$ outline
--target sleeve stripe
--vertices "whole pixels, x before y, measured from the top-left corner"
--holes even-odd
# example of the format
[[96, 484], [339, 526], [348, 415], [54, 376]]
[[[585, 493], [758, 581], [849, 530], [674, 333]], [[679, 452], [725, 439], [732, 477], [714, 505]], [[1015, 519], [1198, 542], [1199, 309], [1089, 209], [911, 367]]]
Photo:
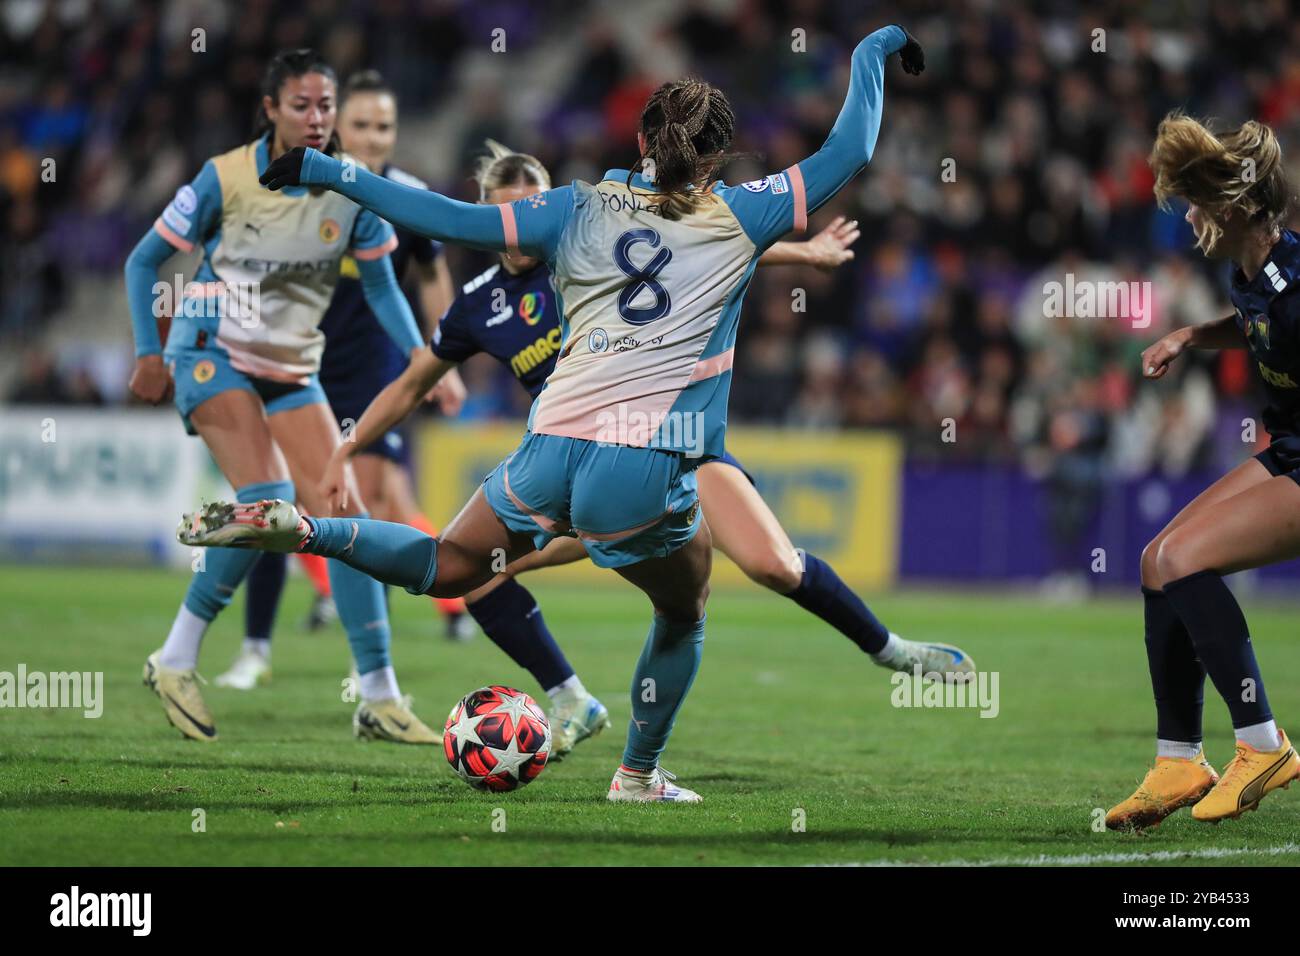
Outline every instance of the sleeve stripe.
[[193, 248], [193, 242], [185, 239], [176, 233], [164, 223], [162, 219], [159, 218], [154, 222], [153, 227], [159, 234], [163, 238], [171, 245], [184, 252], [190, 252]]
[[786, 170], [791, 182], [794, 217], [794, 230], [800, 232], [807, 231], [807, 200], [805, 186], [798, 164], [794, 164]]
[[734, 347], [707, 359], [700, 359], [692, 371], [689, 381], [693, 383], [718, 376], [731, 369], [734, 361]]
[[504, 241], [507, 252], [512, 258], [518, 258], [522, 256], [518, 243], [518, 236], [517, 225], [512, 206], [508, 204], [500, 204], [496, 207], [500, 210], [504, 235]]
[[355, 259], [363, 261], [377, 260], [388, 254], [397, 248], [398, 242], [396, 235], [390, 235], [386, 241], [376, 246], [364, 248], [352, 248], [351, 253]]

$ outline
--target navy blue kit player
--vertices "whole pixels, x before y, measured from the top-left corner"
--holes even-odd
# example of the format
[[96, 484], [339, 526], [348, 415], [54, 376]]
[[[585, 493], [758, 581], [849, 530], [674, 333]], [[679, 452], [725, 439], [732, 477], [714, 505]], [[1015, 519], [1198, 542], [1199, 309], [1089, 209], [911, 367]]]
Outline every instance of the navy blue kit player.
[[[1155, 192], [1162, 205], [1175, 198], [1188, 203], [1187, 219], [1205, 256], [1233, 263], [1230, 296], [1235, 313], [1217, 321], [1168, 333], [1142, 354], [1144, 376], [1161, 379], [1185, 349], [1248, 349], [1261, 378], [1267, 399], [1262, 421], [1272, 441], [1267, 449], [1231, 470], [1184, 507], [1144, 549], [1141, 560], [1146, 646], [1157, 712], [1157, 762], [1132, 796], [1109, 811], [1106, 824], [1114, 830], [1150, 827], [1186, 805], [1195, 819], [1213, 823], [1255, 809], [1264, 796], [1300, 777], [1300, 759], [1274, 720], [1244, 614], [1223, 576], [1300, 556], [1300, 237], [1285, 227], [1293, 200], [1277, 138], [1269, 126], [1253, 121], [1217, 135], [1196, 119], [1174, 112], [1161, 122], [1150, 161], [1155, 175]], [[1221, 776], [1206, 758], [1202, 741], [1203, 686], [1207, 673], [1231, 714], [1236, 750]]]

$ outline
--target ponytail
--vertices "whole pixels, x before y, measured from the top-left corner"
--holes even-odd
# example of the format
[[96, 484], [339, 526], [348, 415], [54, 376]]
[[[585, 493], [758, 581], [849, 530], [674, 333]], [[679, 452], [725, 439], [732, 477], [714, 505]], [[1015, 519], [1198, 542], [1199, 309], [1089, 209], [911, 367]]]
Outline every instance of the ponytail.
[[659, 210], [664, 219], [676, 220], [698, 204], [702, 194], [693, 188], [709, 178], [737, 154], [727, 153], [734, 133], [735, 116], [724, 93], [702, 80], [687, 78], [662, 85], [652, 94], [642, 112], [640, 130], [645, 141], [645, 152], [642, 158], [643, 170], [661, 195]]

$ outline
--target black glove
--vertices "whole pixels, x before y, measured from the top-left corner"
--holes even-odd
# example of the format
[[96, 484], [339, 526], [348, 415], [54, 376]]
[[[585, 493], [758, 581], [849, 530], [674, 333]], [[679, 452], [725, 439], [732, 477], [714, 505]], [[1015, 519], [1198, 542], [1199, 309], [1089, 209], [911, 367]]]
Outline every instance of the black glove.
[[908, 41], [899, 52], [901, 65], [906, 73], [913, 75], [918, 75], [924, 71], [925, 65], [924, 51], [919, 43], [911, 34], [904, 30]]
[[302, 147], [295, 147], [286, 151], [269, 164], [259, 180], [262, 185], [274, 191], [284, 187], [301, 185], [301, 177], [306, 149]]

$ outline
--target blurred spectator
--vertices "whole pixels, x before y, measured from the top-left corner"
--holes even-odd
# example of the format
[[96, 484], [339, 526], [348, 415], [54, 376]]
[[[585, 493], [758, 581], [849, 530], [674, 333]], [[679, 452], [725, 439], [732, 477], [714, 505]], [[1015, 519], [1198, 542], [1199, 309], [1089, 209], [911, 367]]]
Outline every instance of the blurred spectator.
[[66, 375], [59, 369], [55, 356], [43, 349], [33, 348], [24, 353], [19, 381], [7, 397], [8, 401], [15, 404], [84, 405], [102, 406], [104, 399], [89, 372], [84, 368], [76, 368]]

